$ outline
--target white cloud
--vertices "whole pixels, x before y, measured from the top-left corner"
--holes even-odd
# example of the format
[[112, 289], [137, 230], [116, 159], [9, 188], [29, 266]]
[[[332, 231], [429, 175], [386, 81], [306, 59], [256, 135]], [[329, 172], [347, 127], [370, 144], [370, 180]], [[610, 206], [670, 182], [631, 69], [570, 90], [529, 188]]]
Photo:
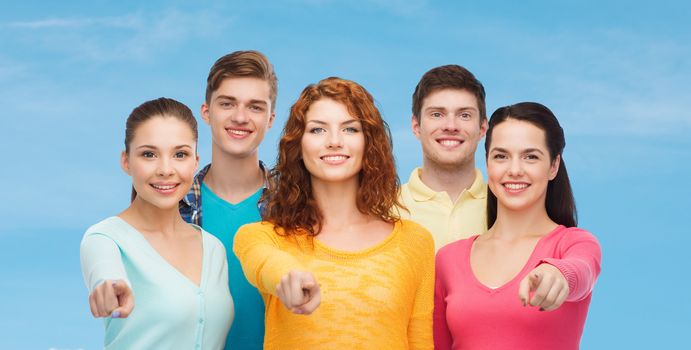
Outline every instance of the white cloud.
[[51, 18], [18, 22], [8, 22], [0, 25], [11, 33], [21, 34], [17, 40], [26, 40], [44, 50], [63, 53], [77, 60], [84, 60], [100, 62], [142, 60], [147, 60], [172, 46], [178, 46], [191, 39], [211, 35], [222, 32], [232, 20], [209, 11], [184, 12], [176, 10], [170, 10], [159, 13], [135, 13], [118, 16], [86, 18]]

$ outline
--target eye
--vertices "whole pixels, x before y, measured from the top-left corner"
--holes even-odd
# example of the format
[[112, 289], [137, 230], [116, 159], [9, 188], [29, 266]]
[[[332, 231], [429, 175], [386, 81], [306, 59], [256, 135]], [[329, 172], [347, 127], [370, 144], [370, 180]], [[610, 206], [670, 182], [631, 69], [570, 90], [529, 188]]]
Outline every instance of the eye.
[[347, 133], [358, 133], [360, 130], [358, 128], [354, 127], [348, 127], [342, 130], [346, 132]]
[[497, 154], [494, 154], [492, 158], [496, 160], [500, 160], [507, 159], [507, 156], [505, 154], [499, 153], [495, 153]]
[[472, 116], [470, 113], [464, 112], [460, 114], [460, 118], [464, 120], [469, 120], [473, 117]]
[[433, 112], [429, 115], [433, 118], [442, 118], [443, 116], [444, 115], [439, 112]]
[[228, 108], [232, 107], [232, 103], [228, 101], [220, 101], [219, 104], [220, 107], [224, 108]]
[[181, 159], [185, 158], [189, 155], [188, 152], [184, 151], [180, 151], [175, 153], [174, 158], [177, 158]]
[[534, 154], [526, 154], [525, 157], [525, 159], [530, 160], [538, 160], [540, 159], [538, 155]]
[[252, 105], [248, 108], [252, 111], [258, 113], [264, 112], [264, 108], [258, 105]]
[[147, 158], [153, 158], [155, 157], [155, 153], [151, 151], [144, 151], [141, 153], [142, 157]]
[[325, 132], [327, 131], [323, 128], [319, 127], [315, 127], [310, 129], [309, 128], [309, 133], [316, 134], [320, 134]]

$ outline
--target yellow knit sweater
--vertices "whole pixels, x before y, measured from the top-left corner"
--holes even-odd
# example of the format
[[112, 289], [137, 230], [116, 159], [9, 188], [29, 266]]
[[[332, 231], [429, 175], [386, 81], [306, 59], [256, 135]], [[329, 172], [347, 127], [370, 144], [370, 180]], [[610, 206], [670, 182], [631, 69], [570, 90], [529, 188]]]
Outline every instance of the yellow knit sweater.
[[[433, 349], [432, 326], [434, 275], [434, 242], [428, 231], [412, 221], [403, 220], [396, 223], [392, 232], [383, 242], [362, 251], [346, 252], [330, 248], [304, 234], [283, 236], [276, 233], [272, 224], [264, 222], [245, 225], [239, 229], [234, 242], [234, 250], [250, 283], [258, 288], [266, 302], [265, 323], [265, 349]], [[294, 269], [313, 273], [321, 288], [321, 305], [310, 315], [296, 315], [285, 308], [276, 295], [276, 286], [283, 275]], [[242, 322], [242, 315], [237, 315], [235, 322]]]

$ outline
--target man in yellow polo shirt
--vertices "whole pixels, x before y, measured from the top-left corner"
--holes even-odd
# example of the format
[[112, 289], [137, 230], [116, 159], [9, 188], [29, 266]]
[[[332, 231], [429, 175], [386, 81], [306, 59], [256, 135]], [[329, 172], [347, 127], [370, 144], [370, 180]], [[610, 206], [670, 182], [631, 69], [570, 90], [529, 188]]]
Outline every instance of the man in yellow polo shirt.
[[484, 86], [466, 69], [457, 65], [447, 65], [434, 68], [424, 74], [417, 86], [413, 95], [412, 118], [412, 130], [421, 143], [423, 152], [423, 166], [413, 170], [408, 183], [402, 185], [400, 198], [402, 203], [408, 209], [399, 211], [402, 217], [414, 220], [422, 225], [433, 234], [437, 250], [447, 244], [486, 231], [486, 203], [487, 189], [481, 172], [476, 168], [474, 155], [479, 142], [484, 136], [487, 129], [487, 122]]

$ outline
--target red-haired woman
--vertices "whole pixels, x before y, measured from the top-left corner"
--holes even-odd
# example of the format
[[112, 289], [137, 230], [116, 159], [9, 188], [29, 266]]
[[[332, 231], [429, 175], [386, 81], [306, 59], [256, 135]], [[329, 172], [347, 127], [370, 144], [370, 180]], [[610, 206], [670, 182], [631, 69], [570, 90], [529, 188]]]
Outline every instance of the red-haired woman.
[[389, 132], [370, 94], [361, 86], [351, 81], [335, 78], [328, 78], [306, 88], [293, 106], [281, 138], [276, 168], [272, 171], [270, 188], [265, 195], [264, 222], [243, 226], [236, 236], [234, 250], [249, 281], [259, 289], [266, 302], [265, 349], [433, 349], [431, 319], [433, 306], [434, 244], [430, 234], [419, 225], [393, 216], [391, 209], [397, 202], [398, 180], [396, 175]]

